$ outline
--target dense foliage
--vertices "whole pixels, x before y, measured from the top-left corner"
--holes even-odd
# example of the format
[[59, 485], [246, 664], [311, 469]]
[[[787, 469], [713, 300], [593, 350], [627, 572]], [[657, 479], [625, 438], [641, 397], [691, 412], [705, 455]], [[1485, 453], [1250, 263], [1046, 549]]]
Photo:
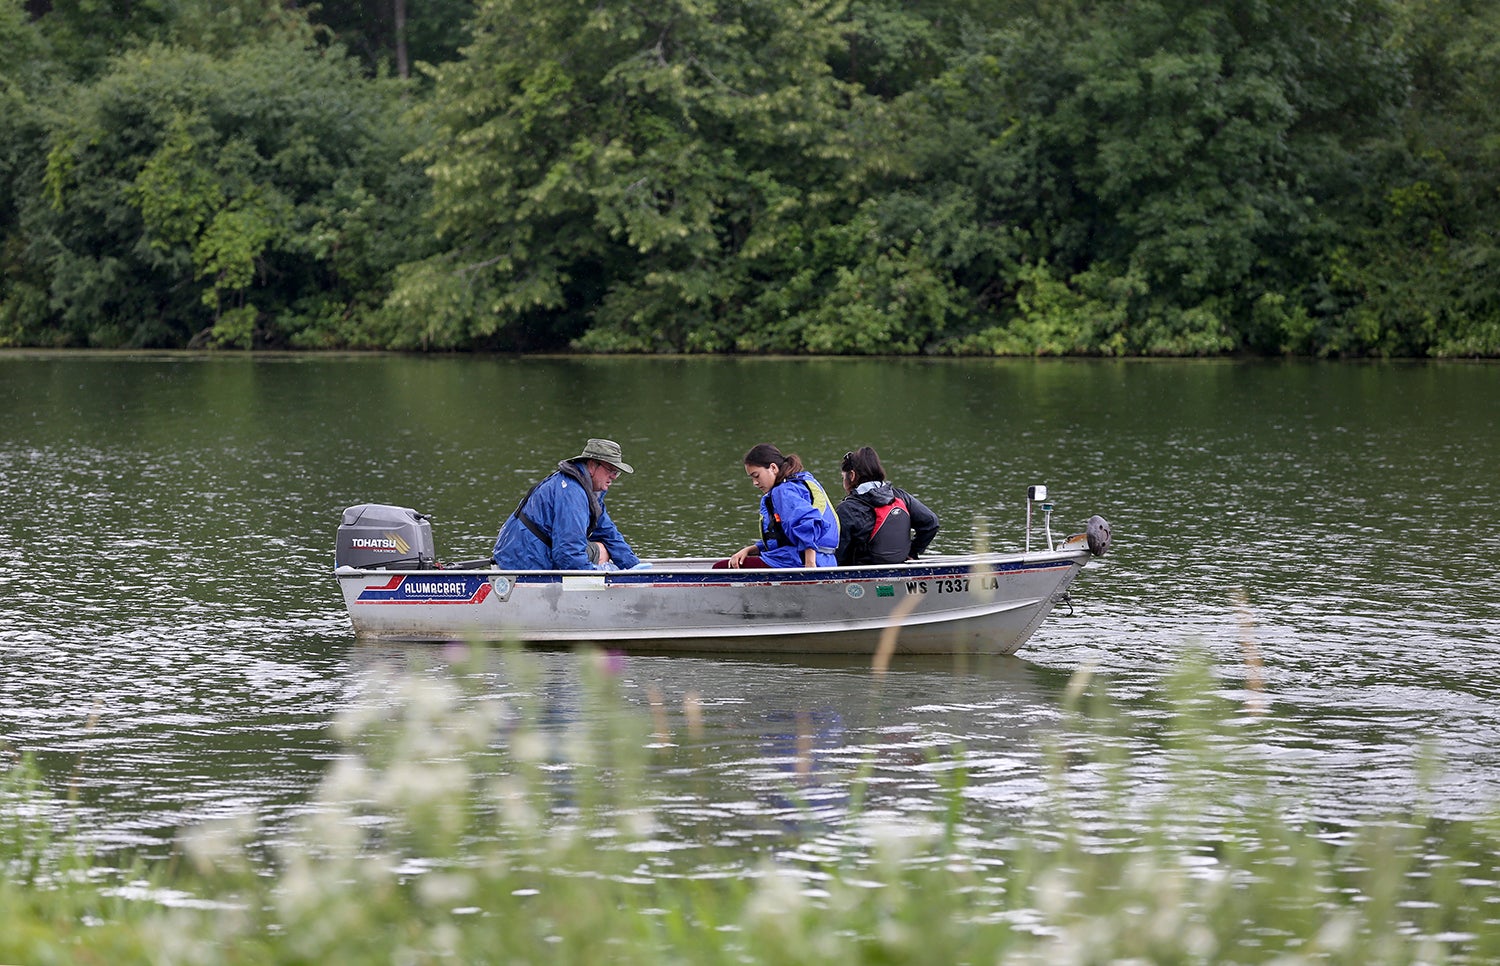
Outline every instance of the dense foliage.
[[1206, 5], [1185, 0], [820, 0], [665, 0], [644, 6], [597, 0], [342, 0], [304, 7], [270, 0], [62, 0], [0, 6], [0, 345], [189, 346], [818, 353], [1500, 355], [1500, 133], [1492, 107], [1500, 90], [1500, 9], [1478, 0], [1250, 0]]

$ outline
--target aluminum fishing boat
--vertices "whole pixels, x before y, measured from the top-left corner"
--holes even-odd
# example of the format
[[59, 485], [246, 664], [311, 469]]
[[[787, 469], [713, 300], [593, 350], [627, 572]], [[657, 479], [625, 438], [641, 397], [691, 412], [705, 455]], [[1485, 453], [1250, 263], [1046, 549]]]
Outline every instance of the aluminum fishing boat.
[[440, 641], [591, 642], [639, 650], [708, 652], [1010, 654], [1022, 646], [1066, 593], [1084, 567], [1109, 549], [1110, 525], [1100, 516], [1091, 518], [1085, 531], [1053, 543], [1048, 522], [1045, 549], [1030, 548], [1032, 504], [1045, 498], [1045, 487], [1028, 490], [1026, 548], [1018, 552], [930, 556], [902, 564], [802, 569], [711, 569], [715, 558], [659, 558], [642, 569], [610, 571], [501, 571], [488, 560], [440, 564], [433, 549], [429, 519], [414, 510], [377, 503], [347, 508], [339, 529], [335, 571], [357, 636], [383, 640]]

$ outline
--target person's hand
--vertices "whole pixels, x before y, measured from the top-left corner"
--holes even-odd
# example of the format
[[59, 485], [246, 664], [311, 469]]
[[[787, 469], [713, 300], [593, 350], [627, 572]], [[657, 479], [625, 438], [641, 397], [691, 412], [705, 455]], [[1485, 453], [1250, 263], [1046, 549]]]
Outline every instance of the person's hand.
[[732, 569], [737, 569], [741, 568], [751, 548], [746, 546], [728, 558], [728, 567]]

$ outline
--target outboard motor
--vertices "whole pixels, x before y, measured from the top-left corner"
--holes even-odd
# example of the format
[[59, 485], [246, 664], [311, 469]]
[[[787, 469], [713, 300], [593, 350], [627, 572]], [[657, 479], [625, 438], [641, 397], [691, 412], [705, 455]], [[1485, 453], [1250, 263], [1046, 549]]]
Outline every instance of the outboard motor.
[[337, 532], [335, 567], [349, 566], [361, 569], [429, 569], [434, 567], [436, 560], [429, 517], [412, 509], [382, 504], [363, 504], [345, 509]]
[[1086, 526], [1087, 543], [1091, 552], [1094, 556], [1102, 556], [1108, 551], [1112, 536], [1112, 528], [1106, 519], [1097, 514], [1090, 517]]

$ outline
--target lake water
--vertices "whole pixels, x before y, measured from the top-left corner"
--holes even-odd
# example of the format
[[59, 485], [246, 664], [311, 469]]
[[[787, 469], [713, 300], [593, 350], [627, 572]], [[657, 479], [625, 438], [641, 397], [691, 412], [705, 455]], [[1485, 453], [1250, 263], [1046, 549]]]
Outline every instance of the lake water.
[[[1066, 728], [1064, 693], [1082, 668], [1139, 727], [1116, 738], [1143, 789], [1160, 777], [1163, 680], [1183, 653], [1209, 653], [1229, 718], [1257, 706], [1252, 743], [1277, 782], [1317, 820], [1337, 823], [1426, 801], [1450, 817], [1486, 814], [1500, 795], [1500, 535], [1500, 365], [1193, 362], [144, 356], [0, 354], [0, 539], [11, 564], [0, 575], [0, 765], [32, 751], [90, 840], [162, 853], [176, 828], [254, 811], [269, 841], [281, 835], [339, 748], [328, 727], [342, 710], [380, 696], [389, 667], [462, 677], [479, 694], [535, 693], [565, 726], [590, 711], [577, 701], [580, 655], [562, 649], [536, 653], [537, 680], [510, 675], [503, 655], [451, 665], [445, 648], [355, 642], [330, 570], [339, 511], [358, 502], [402, 503], [432, 514], [440, 558], [485, 556], [499, 524], [528, 485], [595, 435], [618, 439], [636, 470], [609, 494], [612, 515], [643, 556], [728, 552], [754, 538], [756, 497], [739, 460], [754, 442], [775, 441], [832, 487], [842, 452], [867, 442], [878, 447], [893, 478], [941, 514], [937, 552], [1022, 542], [1026, 486], [1048, 484], [1060, 535], [1099, 512], [1114, 524], [1115, 549], [1013, 659], [900, 661], [882, 677], [860, 660], [621, 655], [611, 665], [631, 700], [657, 707], [682, 741], [693, 701], [703, 708], [694, 768], [659, 773], [666, 837], [754, 844], [784, 834], [777, 820], [816, 811], [836, 841], [854, 772], [875, 763], [869, 808], [895, 821], [920, 822], [940, 808], [946, 782], [935, 757], [964, 748], [970, 798], [1000, 815], [1025, 811], [1044, 779], [1044, 739]], [[797, 747], [818, 766], [786, 794]], [[1441, 762], [1422, 785], [1424, 755]]]

